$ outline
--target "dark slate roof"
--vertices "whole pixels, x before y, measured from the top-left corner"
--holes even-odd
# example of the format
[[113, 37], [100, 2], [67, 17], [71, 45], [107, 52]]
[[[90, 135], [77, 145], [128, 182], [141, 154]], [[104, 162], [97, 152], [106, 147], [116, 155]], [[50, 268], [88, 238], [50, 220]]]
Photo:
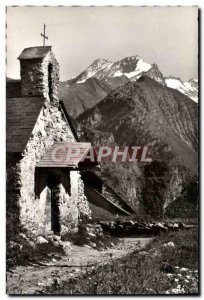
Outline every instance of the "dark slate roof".
[[25, 48], [22, 52], [18, 58], [19, 60], [34, 59], [43, 59], [49, 51], [51, 51], [52, 46], [38, 46], [40, 47], [35, 47]]
[[44, 97], [38, 97], [30, 98], [13, 98], [7, 99], [6, 104], [6, 142], [7, 152], [22, 152], [24, 149], [29, 139], [42, 107], [44, 102]]
[[80, 141], [78, 135], [75, 123], [75, 121], [68, 113], [65, 106], [63, 101], [60, 100], [59, 103], [60, 104], [59, 107], [64, 114], [64, 116], [71, 129], [74, 136], [77, 142], [79, 142]]
[[6, 97], [9, 98], [14, 98], [21, 97], [21, 80], [11, 80], [7, 79], [6, 82]]

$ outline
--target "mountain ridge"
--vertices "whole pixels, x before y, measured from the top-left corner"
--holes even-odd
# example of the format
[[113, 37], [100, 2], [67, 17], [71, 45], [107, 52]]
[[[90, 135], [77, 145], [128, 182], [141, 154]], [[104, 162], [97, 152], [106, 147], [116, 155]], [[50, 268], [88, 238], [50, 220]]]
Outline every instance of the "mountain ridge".
[[[73, 116], [76, 117], [85, 110], [90, 108], [90, 105], [94, 105], [104, 98], [111, 90], [113, 90], [119, 86], [123, 85], [130, 81], [137, 81], [143, 74], [153, 79], [162, 85], [175, 89], [184, 94], [196, 102], [198, 97], [198, 83], [196, 79], [192, 79], [185, 83], [178, 78], [170, 76], [171, 77], [164, 77], [157, 64], [153, 63], [152, 64], [146, 63], [140, 56], [136, 55], [134, 56], [126, 57], [113, 63], [110, 60], [98, 58], [83, 71], [81, 73], [65, 82], [61, 82], [60, 87], [60, 92], [65, 103], [68, 102], [67, 106], [74, 106], [70, 101], [70, 95], [75, 98], [79, 98], [75, 104], [80, 103], [78, 108], [76, 108]], [[103, 93], [100, 87], [95, 87], [95, 103], [91, 92], [89, 88], [90, 80], [96, 78], [98, 81], [98, 85], [103, 84]], [[89, 90], [84, 93], [83, 98], [79, 97], [79, 94], [83, 86], [87, 91], [86, 84]], [[77, 90], [77, 86], [79, 90], [78, 94]], [[81, 102], [85, 102], [83, 106]]]
[[[97, 104], [79, 116], [77, 120], [83, 128], [90, 128], [97, 131], [97, 139], [99, 139], [100, 131], [103, 138], [103, 132], [112, 136], [111, 141], [118, 145], [140, 146], [145, 145], [149, 146], [153, 159], [153, 167], [145, 166], [139, 171], [137, 165], [121, 165], [102, 166], [102, 173], [104, 177], [112, 182], [119, 193], [128, 201], [132, 200], [131, 204], [138, 213], [138, 207], [141, 207], [141, 199], [146, 199], [146, 201], [154, 201], [153, 190], [150, 191], [152, 194], [148, 196], [145, 190], [149, 190], [149, 179], [146, 174], [155, 172], [155, 176], [156, 184], [160, 187], [156, 193], [159, 195], [164, 188], [164, 191], [161, 197], [161, 207], [165, 207], [177, 198], [180, 192], [181, 185], [197, 175], [197, 132], [198, 128], [197, 119], [197, 107], [196, 103], [178, 91], [167, 87], [144, 75], [140, 79], [134, 82], [130, 81], [123, 86], [118, 87]], [[136, 169], [138, 174], [142, 172], [145, 174], [135, 177], [134, 173]], [[96, 139], [93, 133], [94, 139], [90, 142], [94, 143]], [[128, 181], [123, 180], [124, 175]], [[155, 206], [152, 202], [150, 206]]]

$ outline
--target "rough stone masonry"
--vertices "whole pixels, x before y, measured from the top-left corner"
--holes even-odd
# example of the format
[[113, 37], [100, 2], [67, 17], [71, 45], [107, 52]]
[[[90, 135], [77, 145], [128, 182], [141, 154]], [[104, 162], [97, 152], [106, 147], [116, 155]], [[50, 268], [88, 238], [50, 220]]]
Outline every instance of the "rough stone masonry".
[[[79, 219], [89, 219], [91, 214], [86, 197], [84, 194], [84, 185], [79, 172], [72, 169], [66, 169], [46, 168], [38, 169], [37, 165], [44, 153], [56, 142], [76, 142], [75, 136], [66, 117], [66, 114], [60, 105], [58, 98], [59, 72], [59, 65], [52, 51], [51, 47], [34, 47], [25, 49], [19, 57], [21, 69], [21, 98], [17, 98], [7, 99], [8, 106], [7, 107], [7, 220], [8, 224], [7, 233], [13, 235], [22, 230], [31, 236], [36, 236], [41, 234], [45, 234], [51, 230], [58, 234], [63, 234], [67, 232], [77, 231], [77, 227]], [[36, 107], [40, 108], [36, 113]], [[56, 177], [55, 182], [51, 179]]]

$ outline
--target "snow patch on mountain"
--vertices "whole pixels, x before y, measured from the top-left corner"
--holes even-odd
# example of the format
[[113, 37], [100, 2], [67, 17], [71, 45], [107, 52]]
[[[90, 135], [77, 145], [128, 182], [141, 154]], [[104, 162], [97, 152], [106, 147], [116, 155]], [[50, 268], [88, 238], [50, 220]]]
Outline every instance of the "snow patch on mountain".
[[123, 75], [123, 73], [119, 70], [115, 72], [113, 76], [114, 77], [119, 77]]
[[[117, 66], [117, 68], [121, 68], [120, 69], [116, 71], [113, 75], [113, 77], [118, 77], [124, 75], [128, 78], [130, 79], [134, 77], [135, 81], [137, 78], [135, 77], [140, 77], [141, 73], [146, 72], [152, 68], [152, 65], [145, 62], [140, 58], [140, 57], [137, 56], [133, 57], [127, 58], [127, 61], [123, 61], [122, 64], [120, 62]], [[127, 64], [130, 63], [131, 58], [135, 64], [135, 68], [133, 71], [127, 72], [123, 72], [122, 68], [126, 68]], [[115, 67], [116, 69], [116, 66]]]
[[[79, 75], [80, 76], [75, 77], [76, 81], [76, 83], [82, 83], [86, 81], [88, 79], [94, 77], [98, 77], [96, 76], [99, 71], [103, 71], [102, 70], [107, 72], [111, 67], [113, 64], [113, 63], [105, 59], [96, 59], [86, 70]], [[74, 79], [73, 77], [72, 80]]]
[[152, 65], [145, 62], [141, 59], [139, 59], [139, 62], [138, 60], [136, 68], [134, 72], [130, 72], [130, 73], [126, 75], [125, 73], [125, 75], [130, 78], [134, 76], [138, 76], [140, 73], [145, 72], [146, 72], [151, 69]]
[[168, 77], [170, 78], [165, 78], [165, 81], [168, 87], [175, 89], [179, 91], [187, 96], [193, 100], [193, 101], [198, 102], [198, 80], [196, 79], [192, 79], [187, 82], [182, 82], [180, 78]]

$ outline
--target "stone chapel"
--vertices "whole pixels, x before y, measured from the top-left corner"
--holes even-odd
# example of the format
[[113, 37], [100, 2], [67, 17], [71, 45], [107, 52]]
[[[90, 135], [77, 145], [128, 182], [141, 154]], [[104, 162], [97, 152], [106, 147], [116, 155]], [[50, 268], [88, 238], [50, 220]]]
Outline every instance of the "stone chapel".
[[106, 189], [106, 196], [102, 196], [102, 181], [91, 174], [82, 176], [78, 160], [73, 161], [71, 165], [54, 165], [46, 155], [52, 147], [60, 143], [77, 143], [78, 147], [90, 147], [90, 143], [80, 143], [76, 132], [63, 103], [58, 99], [59, 76], [59, 65], [52, 51], [52, 46], [44, 46], [40, 47], [25, 48], [18, 58], [20, 62], [21, 81], [10, 81], [7, 86], [6, 115], [6, 143], [7, 153], [6, 157], [7, 177], [7, 221], [9, 225], [9, 229], [14, 234], [25, 231], [34, 236], [51, 231], [59, 235], [67, 232], [76, 231], [79, 220], [90, 220], [91, 216], [90, 203], [98, 207], [102, 207], [112, 213], [127, 215], [131, 212], [125, 203], [119, 205], [107, 197], [108, 193]]

